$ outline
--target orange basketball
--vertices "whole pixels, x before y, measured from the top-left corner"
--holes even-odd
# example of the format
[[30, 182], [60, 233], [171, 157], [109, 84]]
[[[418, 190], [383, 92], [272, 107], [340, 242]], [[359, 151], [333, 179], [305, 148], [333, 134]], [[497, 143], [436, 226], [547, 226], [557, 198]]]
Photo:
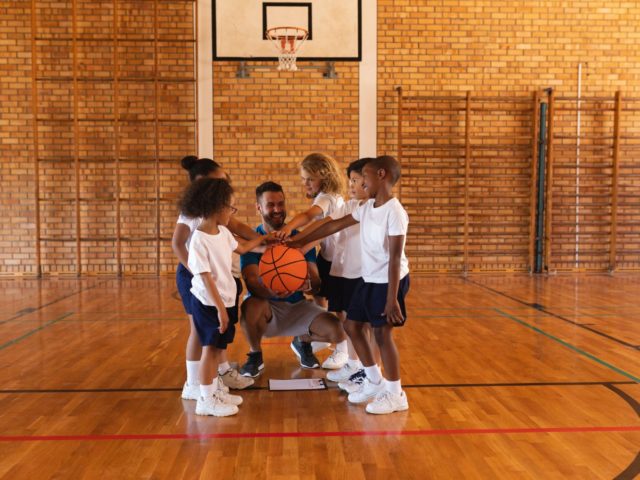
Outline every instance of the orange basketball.
[[265, 286], [276, 293], [294, 292], [301, 289], [307, 277], [308, 272], [306, 259], [300, 250], [288, 247], [284, 245], [277, 245], [267, 249], [261, 258], [259, 265], [259, 273]]

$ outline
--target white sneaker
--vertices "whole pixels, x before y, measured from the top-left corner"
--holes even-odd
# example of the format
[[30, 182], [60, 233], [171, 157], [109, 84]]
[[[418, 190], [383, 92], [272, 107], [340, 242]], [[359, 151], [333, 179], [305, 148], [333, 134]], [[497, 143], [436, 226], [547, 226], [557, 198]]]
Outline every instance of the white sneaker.
[[384, 378], [380, 383], [376, 384], [371, 382], [368, 378], [365, 378], [359, 389], [349, 394], [348, 397], [349, 402], [357, 404], [364, 403], [373, 398], [379, 393], [385, 389], [385, 383]]
[[219, 391], [211, 397], [207, 398], [199, 397], [197, 401], [195, 412], [198, 415], [210, 415], [218, 417], [230, 416], [237, 414], [239, 410], [237, 406], [224, 402], [221, 398]]
[[311, 344], [313, 354], [314, 353], [328, 348], [332, 345], [328, 342], [312, 341]]
[[186, 382], [185, 383], [182, 391], [181, 398], [187, 400], [197, 400], [200, 396], [200, 389], [198, 384], [190, 385]]
[[334, 382], [342, 382], [347, 380], [355, 373], [361, 369], [361, 366], [351, 367], [347, 361], [342, 368], [328, 372], [326, 376], [327, 379]]
[[228, 371], [223, 374], [219, 374], [219, 380], [223, 381], [226, 386], [232, 389], [242, 390], [254, 384], [253, 378], [240, 375], [238, 371], [234, 368], [230, 368]]
[[243, 403], [243, 398], [238, 395], [234, 395], [229, 393], [229, 387], [224, 384], [219, 378], [218, 383], [218, 395], [222, 401], [228, 404], [238, 406]]
[[332, 352], [330, 356], [322, 363], [322, 368], [326, 369], [335, 370], [340, 369], [347, 363], [348, 359], [348, 354], [344, 352], [340, 352], [336, 350]]
[[360, 369], [353, 374], [346, 380], [338, 383], [338, 387], [342, 390], [348, 393], [351, 393], [359, 390], [366, 376], [364, 369]]
[[375, 397], [375, 400], [366, 405], [366, 412], [373, 414], [387, 414], [395, 412], [408, 410], [409, 406], [405, 392], [403, 390], [400, 395], [387, 391], [383, 391]]

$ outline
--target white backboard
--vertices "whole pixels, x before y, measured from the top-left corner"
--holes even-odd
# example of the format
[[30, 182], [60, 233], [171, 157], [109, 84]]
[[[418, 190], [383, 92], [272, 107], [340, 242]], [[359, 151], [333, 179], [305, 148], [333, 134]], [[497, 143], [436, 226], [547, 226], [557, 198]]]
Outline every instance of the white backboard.
[[277, 52], [272, 42], [266, 38], [265, 31], [270, 28], [282, 26], [301, 27], [309, 31], [309, 37], [298, 52], [298, 59], [336, 61], [361, 61], [361, 0], [317, 0], [295, 1], [229, 0], [212, 0], [213, 44], [213, 60], [277, 60]]

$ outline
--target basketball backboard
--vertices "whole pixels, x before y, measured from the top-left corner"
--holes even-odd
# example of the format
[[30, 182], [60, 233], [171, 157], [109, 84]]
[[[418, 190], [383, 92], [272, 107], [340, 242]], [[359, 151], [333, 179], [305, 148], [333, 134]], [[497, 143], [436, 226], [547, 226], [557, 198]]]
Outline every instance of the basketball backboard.
[[308, 38], [296, 56], [299, 60], [342, 61], [361, 61], [361, 0], [317, 0], [295, 1], [225, 0], [212, 0], [213, 44], [213, 61], [277, 60], [277, 52], [265, 33], [270, 28], [286, 26], [303, 28], [309, 32]]

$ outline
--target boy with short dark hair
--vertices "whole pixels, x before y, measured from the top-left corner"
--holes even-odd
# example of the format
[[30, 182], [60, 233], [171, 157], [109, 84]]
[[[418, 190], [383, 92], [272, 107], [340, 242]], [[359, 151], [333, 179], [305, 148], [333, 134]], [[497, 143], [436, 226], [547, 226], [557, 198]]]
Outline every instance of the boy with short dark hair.
[[[347, 311], [347, 320], [345, 328], [365, 369], [365, 378], [343, 386], [349, 393], [349, 402], [354, 403], [363, 403], [374, 400], [365, 407], [368, 413], [385, 414], [408, 409], [407, 397], [401, 387], [399, 357], [392, 335], [393, 328], [401, 326], [407, 321], [404, 300], [409, 288], [409, 270], [404, 248], [408, 226], [408, 214], [393, 194], [393, 188], [401, 176], [399, 163], [392, 156], [381, 156], [368, 161], [362, 170], [364, 187], [371, 198], [350, 215], [328, 222], [304, 237], [304, 244], [360, 223], [361, 233], [362, 276], [364, 283], [359, 286]], [[382, 376], [380, 369], [376, 364], [364, 331], [364, 323], [369, 323], [373, 328], [385, 371], [386, 380]], [[289, 244], [297, 247], [303, 245], [293, 237]]]

